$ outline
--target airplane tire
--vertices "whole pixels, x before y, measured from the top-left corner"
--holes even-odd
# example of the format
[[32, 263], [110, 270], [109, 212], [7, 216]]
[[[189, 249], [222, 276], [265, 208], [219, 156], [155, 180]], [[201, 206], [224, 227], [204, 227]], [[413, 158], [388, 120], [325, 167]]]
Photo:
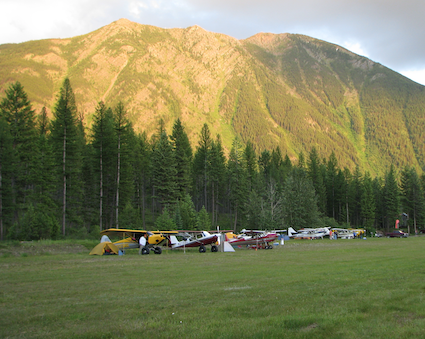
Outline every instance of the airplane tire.
[[154, 250], [154, 253], [157, 254], [161, 254], [162, 253], [162, 249], [160, 247], [156, 247]]
[[143, 255], [148, 255], [150, 252], [149, 248], [145, 247], [143, 247], [141, 253]]
[[211, 250], [211, 252], [217, 252], [218, 251], [218, 247], [216, 245], [212, 245]]
[[201, 245], [199, 248], [199, 252], [201, 253], [205, 253], [206, 251], [206, 250], [205, 246]]

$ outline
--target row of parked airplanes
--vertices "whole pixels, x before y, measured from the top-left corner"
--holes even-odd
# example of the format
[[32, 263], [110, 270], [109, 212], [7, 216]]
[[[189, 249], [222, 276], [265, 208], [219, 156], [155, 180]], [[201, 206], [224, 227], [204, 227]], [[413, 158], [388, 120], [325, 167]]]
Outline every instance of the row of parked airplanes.
[[[123, 229], [108, 229], [101, 232], [102, 237], [100, 243], [89, 253], [98, 255], [107, 254], [120, 254], [127, 249], [132, 249], [139, 248], [140, 238], [144, 237], [146, 244], [140, 249], [140, 253], [145, 255], [150, 253], [161, 254], [163, 246], [167, 246], [172, 249], [181, 249], [198, 247], [200, 253], [206, 252], [206, 246], [211, 246], [211, 251], [216, 252], [220, 249], [227, 252], [239, 248], [245, 247], [257, 249], [272, 249], [275, 241], [279, 239], [291, 238], [296, 239], [322, 239], [326, 237], [333, 239], [352, 239], [356, 237], [361, 237], [365, 235], [365, 231], [361, 229], [354, 229], [332, 228], [328, 227], [320, 228], [307, 228], [296, 231], [291, 227], [286, 230], [269, 231], [259, 230], [242, 230], [240, 234], [235, 234], [231, 231], [219, 231], [212, 233], [205, 231], [154, 231]], [[110, 237], [118, 237], [123, 239], [111, 243]]]

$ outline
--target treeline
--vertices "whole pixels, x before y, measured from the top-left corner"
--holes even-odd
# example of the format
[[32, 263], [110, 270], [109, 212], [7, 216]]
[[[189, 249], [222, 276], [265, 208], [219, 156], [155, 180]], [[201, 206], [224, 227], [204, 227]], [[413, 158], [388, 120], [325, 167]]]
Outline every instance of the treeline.
[[219, 225], [221, 229], [275, 229], [329, 226], [360, 227], [370, 230], [393, 228], [397, 219], [413, 232], [425, 226], [425, 175], [419, 176], [413, 167], [406, 167], [398, 174], [393, 166], [381, 177], [372, 178], [368, 172], [362, 173], [358, 167], [352, 174], [347, 168], [341, 169], [333, 152], [328, 159], [320, 159], [314, 146], [306, 156], [300, 152], [297, 163], [293, 162], [277, 148], [256, 154], [254, 144], [248, 141], [244, 146], [239, 138], [234, 139], [228, 158], [225, 157], [220, 136], [212, 136], [207, 123], [201, 128], [198, 146], [193, 150], [181, 121], [177, 118], [170, 135], [160, 120], [152, 137], [148, 139], [145, 133], [136, 134], [128, 118], [125, 106], [121, 102], [112, 108], [100, 101], [97, 105], [91, 128], [86, 129], [78, 112], [70, 81], [65, 79], [49, 122], [45, 108], [37, 116], [21, 84], [16, 82], [7, 89], [0, 105], [0, 225], [1, 239], [33, 240], [69, 236], [86, 236], [107, 228], [166, 229], [211, 229]]

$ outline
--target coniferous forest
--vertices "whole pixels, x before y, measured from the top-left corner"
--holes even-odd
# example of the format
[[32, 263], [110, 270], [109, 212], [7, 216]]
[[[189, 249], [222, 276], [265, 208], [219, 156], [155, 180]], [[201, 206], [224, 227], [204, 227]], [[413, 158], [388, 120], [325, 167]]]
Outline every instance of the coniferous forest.
[[181, 121], [176, 119], [171, 131], [166, 130], [164, 122], [160, 120], [152, 137], [148, 138], [146, 132], [136, 135], [123, 102], [111, 107], [105, 102], [99, 102], [94, 110], [92, 127], [86, 128], [80, 115], [70, 81], [66, 78], [58, 94], [52, 119], [48, 119], [45, 107], [37, 115], [22, 85], [18, 81], [10, 85], [0, 103], [0, 239], [34, 240], [73, 237], [97, 236], [100, 230], [110, 228], [210, 230], [219, 225], [221, 229], [276, 229], [330, 226], [360, 227], [372, 232], [378, 229], [389, 230], [393, 228], [397, 219], [411, 234], [425, 227], [425, 175], [419, 176], [414, 167], [406, 166], [399, 171], [392, 166], [381, 176], [372, 177], [370, 173], [340, 167], [334, 153], [322, 160], [314, 146], [307, 154], [300, 153], [295, 163], [278, 148], [257, 152], [253, 141], [243, 142], [237, 136], [233, 141], [229, 156], [225, 155], [220, 135], [213, 135], [206, 123], [199, 132], [199, 143], [193, 150]]

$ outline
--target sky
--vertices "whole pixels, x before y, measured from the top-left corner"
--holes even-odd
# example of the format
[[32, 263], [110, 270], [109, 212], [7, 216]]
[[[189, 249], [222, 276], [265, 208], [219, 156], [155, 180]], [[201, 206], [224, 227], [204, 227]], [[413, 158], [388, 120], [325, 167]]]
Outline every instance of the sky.
[[208, 31], [222, 33], [240, 39], [244, 39], [261, 32], [278, 33], [298, 33], [337, 44], [394, 70], [425, 86], [425, 0], [419, 0], [101, 0], [0, 0], [0, 44], [17, 43], [33, 40], [56, 38], [67, 38], [88, 33], [122, 18], [142, 24], [147, 24], [165, 28], [185, 28], [196, 24]]

